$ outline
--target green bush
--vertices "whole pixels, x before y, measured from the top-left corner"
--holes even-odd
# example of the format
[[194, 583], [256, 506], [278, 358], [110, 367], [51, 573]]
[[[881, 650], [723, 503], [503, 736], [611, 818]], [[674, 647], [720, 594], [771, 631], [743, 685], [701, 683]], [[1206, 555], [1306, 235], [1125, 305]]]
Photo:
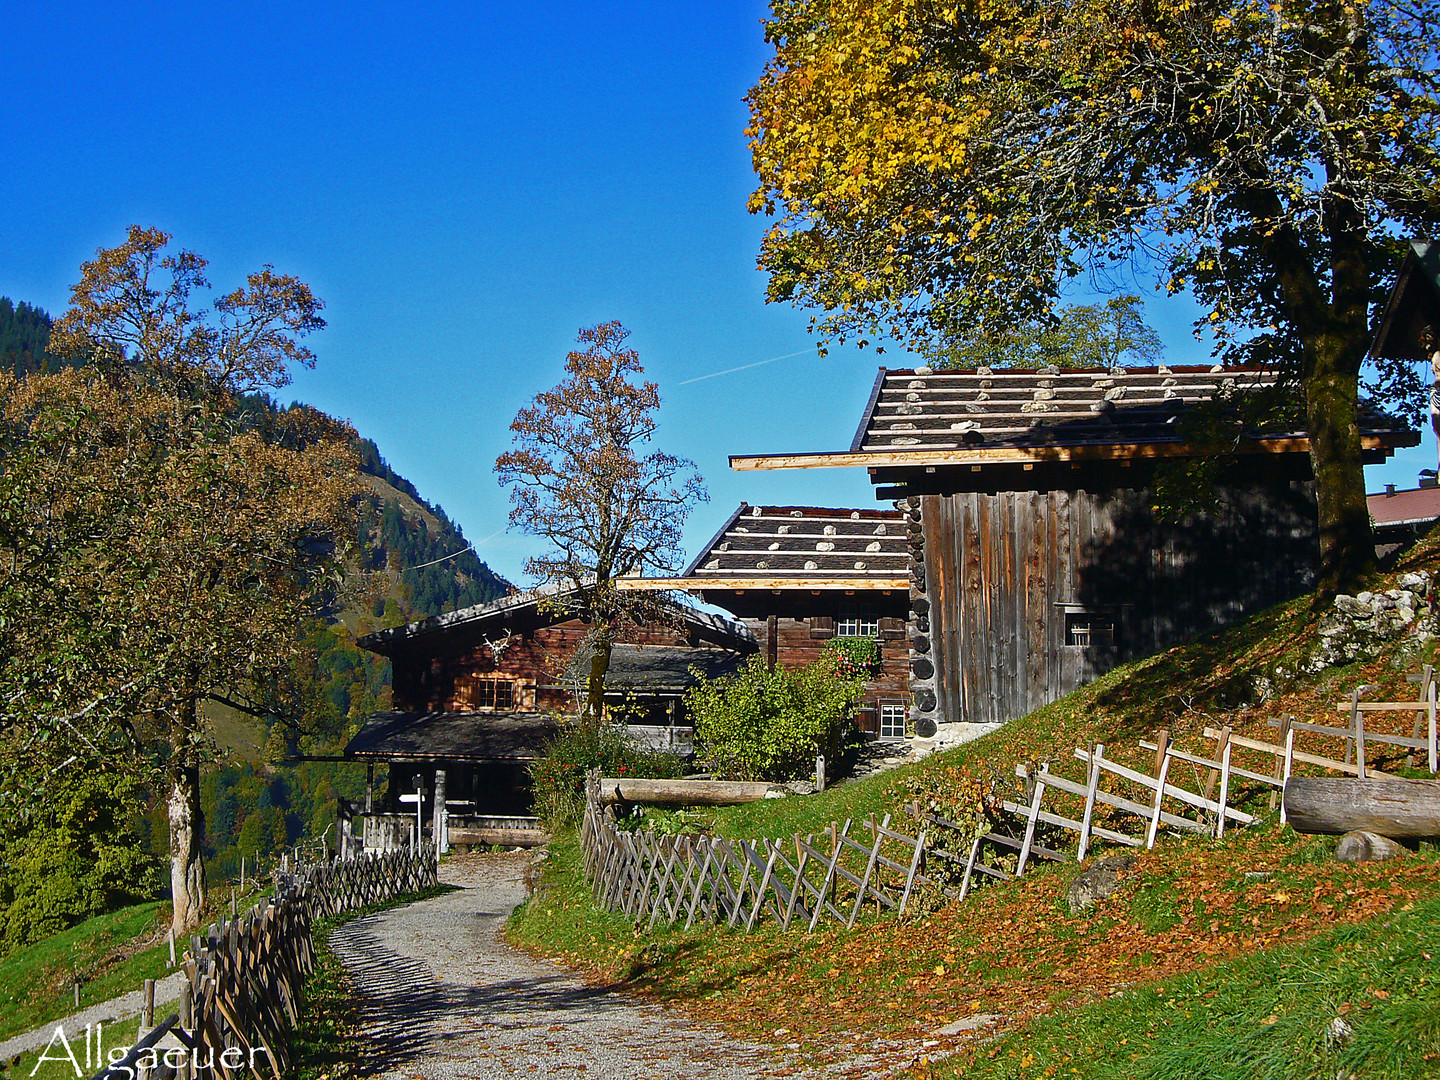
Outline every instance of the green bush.
[[11, 817], [0, 824], [0, 956], [47, 937], [87, 919], [152, 897], [158, 886], [158, 866], [135, 829], [135, 819], [144, 799], [143, 787], [134, 776], [64, 770], [47, 780], [47, 800], [27, 818]]
[[584, 788], [587, 771], [598, 766], [605, 775], [657, 778], [677, 778], [686, 774], [685, 760], [677, 754], [641, 746], [631, 739], [622, 725], [606, 724], [595, 727], [581, 723], [570, 723], [548, 741], [529, 768], [536, 812], [552, 829], [576, 825], [584, 811]]
[[832, 767], [841, 766], [859, 744], [853, 718], [854, 707], [863, 695], [863, 671], [840, 647], [828, 648], [819, 660], [798, 669], [768, 668], [762, 657], [751, 656], [737, 675], [702, 681], [686, 693], [685, 704], [694, 724], [700, 760], [720, 778], [783, 781], [811, 775], [816, 755], [823, 753]]

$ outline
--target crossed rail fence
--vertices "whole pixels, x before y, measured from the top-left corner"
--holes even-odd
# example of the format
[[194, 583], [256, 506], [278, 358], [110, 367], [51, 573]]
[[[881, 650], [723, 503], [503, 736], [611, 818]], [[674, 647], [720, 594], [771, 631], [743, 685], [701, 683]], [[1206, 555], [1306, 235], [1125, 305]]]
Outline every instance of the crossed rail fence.
[[[1014, 767], [1024, 791], [1004, 800], [983, 829], [965, 826], [911, 805], [905, 809], [919, 835], [904, 832], [890, 817], [832, 824], [825, 832], [782, 839], [739, 840], [705, 836], [665, 836], [643, 829], [623, 829], [594, 798], [588, 803], [581, 830], [584, 870], [599, 905], [653, 926], [660, 921], [689, 927], [698, 921], [752, 930], [766, 919], [783, 928], [802, 923], [811, 932], [827, 919], [851, 928], [868, 908], [902, 915], [913, 902], [917, 886], [930, 886], [952, 899], [965, 901], [981, 878], [1004, 882], [1023, 876], [1035, 860], [1083, 863], [1098, 841], [1122, 847], [1153, 847], [1162, 832], [1222, 837], [1228, 828], [1248, 826], [1257, 818], [1236, 805], [1238, 793], [1270, 788], [1272, 807], [1298, 764], [1368, 777], [1385, 777], [1367, 761], [1367, 745], [1383, 744], [1425, 753], [1431, 772], [1437, 772], [1436, 677], [1430, 665], [1408, 679], [1420, 685], [1416, 700], [1393, 702], [1365, 701], [1361, 689], [1338, 707], [1349, 715], [1348, 728], [1301, 723], [1287, 717], [1269, 721], [1282, 730], [1279, 743], [1240, 736], [1227, 727], [1204, 729], [1199, 746], [1181, 749], [1164, 729], [1138, 746], [1155, 754], [1148, 772], [1111, 759], [1101, 744], [1072, 752], [1084, 776], [1066, 777], [1046, 763]], [[1415, 714], [1410, 736], [1367, 728], [1367, 717], [1402, 717]], [[1296, 747], [1300, 736], [1316, 743], [1343, 741], [1344, 758]], [[1061, 852], [1073, 833], [1074, 855]], [[601, 779], [601, 789], [609, 791], [618, 781]]]
[[98, 1072], [92, 1080], [194, 1080], [206, 1073], [229, 1080], [249, 1075], [258, 1080], [280, 1080], [292, 1064], [291, 1037], [299, 1018], [300, 989], [315, 963], [314, 921], [422, 889], [437, 882], [434, 850], [424, 847], [370, 858], [295, 864], [286, 856], [276, 874], [275, 896], [262, 899], [245, 914], [211, 925], [204, 934], [194, 936], [179, 966], [185, 977], [176, 1013], [154, 1024], [154, 980], [146, 980], [139, 1037], [124, 1055]]

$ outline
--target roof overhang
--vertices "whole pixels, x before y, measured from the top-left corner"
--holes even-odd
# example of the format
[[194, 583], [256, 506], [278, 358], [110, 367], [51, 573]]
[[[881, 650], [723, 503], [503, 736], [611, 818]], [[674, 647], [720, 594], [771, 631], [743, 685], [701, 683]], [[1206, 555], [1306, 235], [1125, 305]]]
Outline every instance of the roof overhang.
[[[732, 455], [728, 461], [734, 471], [860, 467], [876, 469], [922, 466], [952, 466], [1167, 459], [1201, 456], [1204, 452], [1186, 442], [1178, 441], [1130, 444], [1046, 445], [1031, 447], [978, 447], [961, 449], [931, 448], [909, 451], [863, 452], [850, 451], [768, 455]], [[1229, 453], [1238, 454], [1309, 454], [1310, 440], [1302, 435], [1265, 438], [1247, 438]], [[1364, 451], [1389, 453], [1398, 448], [1418, 445], [1421, 435], [1413, 430], [1361, 435], [1361, 446]]]
[[758, 573], [752, 575], [734, 573], [667, 579], [645, 578], [616, 579], [617, 589], [629, 591], [686, 591], [767, 589], [822, 590], [843, 591], [908, 589], [909, 579], [903, 576], [885, 577], [838, 577], [816, 578], [795, 576], [791, 577]]

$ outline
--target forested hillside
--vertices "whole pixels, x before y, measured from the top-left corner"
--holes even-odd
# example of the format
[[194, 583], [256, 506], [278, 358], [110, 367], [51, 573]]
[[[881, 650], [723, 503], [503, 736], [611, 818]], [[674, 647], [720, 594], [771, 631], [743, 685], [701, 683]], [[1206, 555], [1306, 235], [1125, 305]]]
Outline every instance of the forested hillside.
[[0, 369], [10, 369], [17, 375], [24, 375], [35, 371], [54, 370], [59, 366], [58, 360], [49, 353], [47, 349], [52, 321], [46, 312], [23, 301], [13, 303], [11, 298], [0, 296]]

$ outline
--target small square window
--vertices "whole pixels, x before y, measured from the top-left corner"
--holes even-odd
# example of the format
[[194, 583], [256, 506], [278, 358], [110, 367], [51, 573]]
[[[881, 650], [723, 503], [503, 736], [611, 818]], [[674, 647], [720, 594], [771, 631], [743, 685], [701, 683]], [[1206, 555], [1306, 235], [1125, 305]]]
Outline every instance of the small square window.
[[1095, 649], [1112, 649], [1116, 643], [1116, 620], [1113, 614], [1089, 612], [1067, 612], [1065, 618], [1065, 644], [1071, 646]]
[[879, 737], [884, 738], [899, 738], [905, 736], [908, 710], [908, 706], [903, 703], [882, 703], [879, 707]]

